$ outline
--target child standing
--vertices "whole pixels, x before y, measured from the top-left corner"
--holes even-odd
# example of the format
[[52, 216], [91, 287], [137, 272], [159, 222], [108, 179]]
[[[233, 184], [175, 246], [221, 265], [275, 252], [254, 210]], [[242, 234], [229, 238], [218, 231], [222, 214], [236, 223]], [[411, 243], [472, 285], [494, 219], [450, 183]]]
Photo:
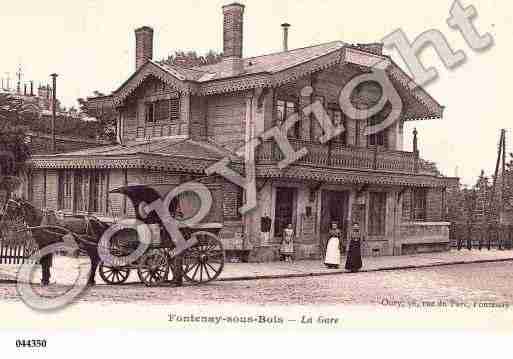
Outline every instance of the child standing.
[[292, 228], [292, 224], [288, 224], [283, 233], [283, 238], [280, 249], [280, 253], [283, 257], [286, 262], [291, 262], [293, 261], [294, 249], [294, 241], [293, 243], [294, 235], [294, 231]]

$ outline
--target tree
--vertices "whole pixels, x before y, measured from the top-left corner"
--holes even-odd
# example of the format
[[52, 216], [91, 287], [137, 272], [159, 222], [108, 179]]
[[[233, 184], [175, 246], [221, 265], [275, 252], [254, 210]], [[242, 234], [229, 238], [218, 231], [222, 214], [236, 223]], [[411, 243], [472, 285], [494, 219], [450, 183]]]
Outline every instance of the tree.
[[9, 198], [22, 182], [21, 178], [28, 169], [27, 161], [31, 156], [30, 148], [25, 140], [25, 136], [26, 128], [19, 125], [25, 116], [31, 116], [24, 110], [22, 101], [18, 98], [9, 94], [0, 94], [0, 190], [7, 192], [7, 198]]
[[[79, 98], [78, 100], [80, 107], [80, 111], [90, 117], [96, 119], [96, 122], [94, 126], [96, 130], [96, 138], [104, 140], [112, 142], [116, 141], [117, 113], [112, 105], [108, 105], [98, 108], [90, 105], [90, 103], [87, 99]], [[98, 91], [94, 91], [94, 96], [97, 97], [105, 96], [104, 94]], [[88, 125], [92, 125], [89, 121]]]
[[167, 58], [160, 61], [158, 63], [163, 65], [178, 66], [185, 68], [191, 68], [200, 66], [216, 64], [222, 61], [223, 55], [212, 50], [209, 50], [206, 54], [202, 55], [198, 55], [195, 51], [190, 51], [186, 52], [181, 50], [179, 50], [168, 56]]

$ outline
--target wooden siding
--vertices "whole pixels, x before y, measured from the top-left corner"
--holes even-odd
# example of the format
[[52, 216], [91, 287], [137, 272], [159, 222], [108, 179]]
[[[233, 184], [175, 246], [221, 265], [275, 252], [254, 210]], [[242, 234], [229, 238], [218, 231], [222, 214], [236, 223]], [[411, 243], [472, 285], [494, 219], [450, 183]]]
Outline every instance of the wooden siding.
[[243, 145], [245, 132], [246, 106], [246, 97], [241, 93], [236, 96], [213, 96], [208, 99], [207, 114], [208, 121], [207, 128], [207, 136], [218, 143], [231, 149], [235, 149]]
[[[131, 140], [156, 137], [182, 135], [187, 134], [189, 126], [189, 96], [181, 95], [169, 86], [154, 78], [148, 78], [142, 84], [127, 100], [124, 107], [120, 111], [120, 115], [123, 121], [122, 136], [124, 140]], [[180, 118], [176, 120], [168, 120], [150, 123], [146, 123], [145, 116], [145, 102], [157, 99], [173, 99], [180, 98]]]

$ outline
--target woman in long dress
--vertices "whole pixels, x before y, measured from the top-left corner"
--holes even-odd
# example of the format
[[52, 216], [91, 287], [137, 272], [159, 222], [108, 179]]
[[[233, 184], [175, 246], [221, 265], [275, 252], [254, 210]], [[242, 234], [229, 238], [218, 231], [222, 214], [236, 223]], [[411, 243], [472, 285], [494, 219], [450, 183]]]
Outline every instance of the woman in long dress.
[[347, 258], [345, 266], [345, 270], [346, 269], [351, 272], [355, 272], [359, 271], [362, 267], [361, 248], [361, 244], [362, 236], [359, 225], [356, 221], [353, 225], [352, 230], [350, 234], [350, 238], [349, 249], [347, 254]]
[[337, 223], [332, 223], [332, 226], [329, 232], [329, 239], [327, 244], [325, 260], [324, 262], [327, 268], [334, 269], [339, 268], [341, 260], [340, 247], [340, 242], [342, 235], [341, 231], [338, 227]]
[[284, 229], [283, 234], [283, 238], [280, 249], [280, 253], [283, 257], [286, 262], [290, 262], [293, 261], [294, 249], [294, 241], [293, 243], [294, 235], [294, 231], [292, 228], [292, 224], [288, 224], [288, 226]]

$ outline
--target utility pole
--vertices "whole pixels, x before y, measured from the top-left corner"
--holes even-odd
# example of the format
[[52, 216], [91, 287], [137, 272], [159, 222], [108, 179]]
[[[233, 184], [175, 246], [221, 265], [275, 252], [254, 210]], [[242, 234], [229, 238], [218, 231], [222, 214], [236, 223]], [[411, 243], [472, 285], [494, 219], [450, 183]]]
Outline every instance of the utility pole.
[[18, 70], [16, 74], [17, 76], [17, 94], [21, 94], [21, 86], [22, 72], [21, 63], [18, 67]]
[[56, 81], [58, 74], [54, 73], [50, 75], [52, 78], [52, 120], [51, 124], [52, 138], [52, 153], [56, 153], [56, 143], [55, 132], [56, 110]]

